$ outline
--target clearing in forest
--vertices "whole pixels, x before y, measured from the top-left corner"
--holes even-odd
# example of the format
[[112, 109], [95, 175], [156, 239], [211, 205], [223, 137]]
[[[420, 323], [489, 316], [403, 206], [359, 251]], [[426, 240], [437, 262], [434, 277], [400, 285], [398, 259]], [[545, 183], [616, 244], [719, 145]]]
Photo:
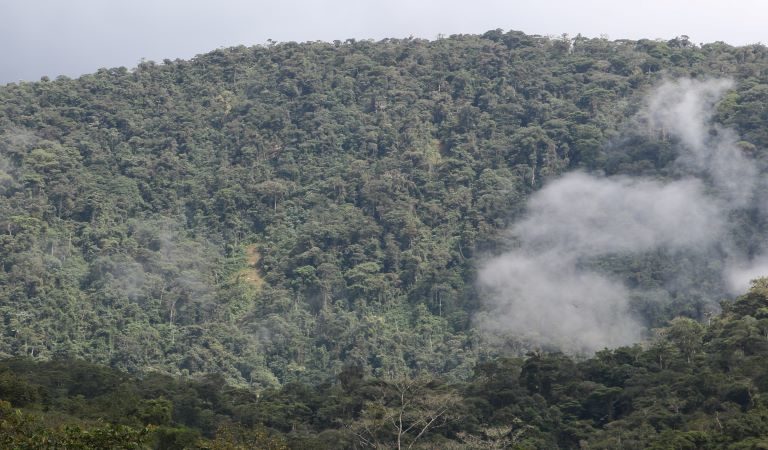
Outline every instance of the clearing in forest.
[[261, 288], [264, 282], [264, 281], [257, 267], [260, 257], [256, 244], [252, 244], [245, 247], [246, 267], [241, 270], [237, 273], [237, 279], [245, 282], [257, 288]]

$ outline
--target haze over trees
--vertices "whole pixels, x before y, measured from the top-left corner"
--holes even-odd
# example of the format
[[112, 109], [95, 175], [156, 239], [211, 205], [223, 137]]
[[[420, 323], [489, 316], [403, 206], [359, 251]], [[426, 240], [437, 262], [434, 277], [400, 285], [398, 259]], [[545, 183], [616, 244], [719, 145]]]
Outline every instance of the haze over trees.
[[[400, 445], [550, 448], [668, 445], [718, 448], [738, 441], [759, 445], [765, 433], [762, 312], [766, 295], [760, 282], [718, 317], [719, 301], [743, 293], [748, 280], [760, 275], [766, 243], [765, 184], [768, 52], [764, 46], [693, 45], [683, 36], [669, 41], [548, 38], [498, 30], [429, 41], [415, 39], [289, 43], [222, 49], [185, 61], [143, 62], [134, 69], [102, 69], [91, 75], [0, 86], [0, 356], [9, 358], [0, 374], [0, 398], [30, 411], [60, 411], [84, 430], [182, 446], [228, 436], [234, 441], [299, 447]], [[536, 241], [538, 200], [582, 176], [625, 193], [637, 188], [691, 193], [663, 213], [672, 231], [647, 247], [602, 246], [609, 251], [547, 254], [548, 240]], [[554, 266], [608, 280], [621, 289], [621, 319], [634, 326], [626, 339], [612, 339], [608, 323], [584, 321], [597, 337], [587, 342], [581, 327], [552, 339], [523, 329], [528, 317], [544, 318], [538, 329], [558, 330], [540, 297], [522, 305], [518, 295], [499, 303], [477, 279], [489, 260], [525, 252], [528, 285], [566, 286], [565, 270], [550, 275]], [[649, 95], [693, 91], [705, 99], [684, 128], [676, 129], [665, 115], [648, 116]], [[5, 404], [0, 419], [25, 439], [45, 431], [62, 439], [81, 439], [54, 418], [17, 418]], [[721, 175], [685, 152], [691, 148], [727, 152], [749, 170]], [[34, 371], [94, 374], [94, 386], [51, 391], [50, 380], [31, 378]], [[575, 307], [603, 311], [599, 291], [571, 290]], [[569, 341], [597, 354], [590, 358], [552, 354]], [[618, 235], [596, 223], [583, 247]], [[573, 232], [573, 216], [556, 216], [561, 235]], [[695, 224], [708, 237], [706, 241], [692, 239]], [[683, 237], [692, 238], [688, 248], [670, 245]], [[702, 210], [707, 223], [688, 220]], [[600, 352], [605, 345], [631, 345]], [[91, 423], [98, 416], [115, 425]]]

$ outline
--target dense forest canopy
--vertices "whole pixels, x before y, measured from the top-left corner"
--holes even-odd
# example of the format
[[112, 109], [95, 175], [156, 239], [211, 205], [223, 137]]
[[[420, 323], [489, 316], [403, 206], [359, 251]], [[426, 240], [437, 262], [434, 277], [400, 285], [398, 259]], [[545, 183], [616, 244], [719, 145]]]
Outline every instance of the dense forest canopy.
[[[761, 175], [765, 165], [768, 52], [764, 46], [731, 47], [720, 42], [698, 46], [681, 37], [669, 41], [550, 38], [498, 31], [435, 40], [401, 39], [274, 44], [216, 50], [187, 61], [143, 62], [133, 69], [103, 69], [76, 79], [61, 78], [0, 86], [0, 314], [3, 320], [0, 355], [42, 359], [77, 358], [135, 373], [220, 374], [233, 385], [257, 389], [274, 388], [296, 381], [313, 384], [335, 379], [346, 365], [360, 366], [368, 376], [438, 374], [465, 381], [480, 361], [510, 351], [519, 355], [541, 346], [557, 348], [557, 343], [520, 335], [512, 325], [494, 334], [477, 324], [490, 310], [477, 276], [485, 261], [521, 246], [507, 230], [524, 218], [530, 195], [572, 170], [609, 176], [641, 176], [663, 182], [680, 178], [677, 163], [686, 140], [662, 127], [636, 128], [650, 94], [665, 80], [733, 80], [714, 103], [705, 134], [728, 128], [739, 151]], [[722, 274], [731, 247], [749, 261], [763, 252], [766, 222], [763, 207], [753, 202], [725, 211], [727, 246], [673, 251], [661, 247], [630, 255], [615, 252], [579, 262], [633, 290], [624, 311], [645, 330], [661, 327], [678, 315], [702, 321], [728, 293]], [[712, 179], [704, 179], [704, 192], [721, 189]], [[634, 337], [650, 339], [644, 330]]]
[[184, 61], [143, 62], [135, 68], [102, 69], [91, 75], [0, 86], [0, 445], [7, 447], [138, 448], [396, 448], [763, 448], [768, 431], [766, 384], [768, 286], [762, 279], [734, 301], [767, 266], [768, 208], [764, 178], [768, 156], [768, 51], [765, 46], [694, 45], [684, 36], [667, 41], [540, 37], [498, 30], [429, 41], [417, 39], [288, 43], [221, 49]]
[[577, 361], [560, 353], [532, 352], [522, 358], [501, 357], [478, 364], [464, 382], [449, 382], [438, 377], [367, 378], [360, 366], [345, 366], [334, 382], [311, 386], [295, 382], [259, 392], [225, 385], [222, 375], [212, 374], [195, 380], [150, 373], [137, 378], [100, 365], [63, 360], [8, 359], [0, 363], [0, 445], [4, 448], [61, 448], [264, 449], [415, 448], [440, 449], [538, 449], [569, 448], [612, 449], [760, 449], [768, 445], [768, 403], [763, 395], [768, 387], [768, 279], [760, 279], [745, 296], [723, 303], [723, 312], [704, 325], [687, 318], [674, 318], [653, 343], [600, 351], [591, 358]]

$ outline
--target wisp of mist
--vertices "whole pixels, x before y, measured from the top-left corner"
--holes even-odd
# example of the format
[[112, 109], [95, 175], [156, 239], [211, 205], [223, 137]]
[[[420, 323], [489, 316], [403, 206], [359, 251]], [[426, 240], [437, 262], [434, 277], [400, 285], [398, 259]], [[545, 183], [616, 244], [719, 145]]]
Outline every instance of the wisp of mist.
[[484, 312], [476, 318], [480, 328], [490, 333], [512, 335], [534, 345], [572, 352], [589, 352], [641, 341], [647, 328], [631, 310], [630, 299], [633, 293], [622, 281], [583, 262], [591, 259], [614, 255], [634, 255], [656, 250], [675, 251], [695, 251], [717, 247], [715, 254], [724, 269], [721, 282], [734, 294], [744, 292], [752, 278], [768, 273], [768, 256], [747, 257], [730, 244], [728, 214], [737, 209], [752, 207], [757, 200], [757, 171], [753, 162], [740, 151], [735, 131], [711, 123], [716, 103], [734, 84], [729, 80], [705, 80], [680, 79], [665, 81], [650, 94], [644, 107], [633, 122], [638, 127], [648, 127], [648, 131], [672, 137], [678, 141], [679, 153], [672, 167], [675, 177], [664, 181], [644, 177], [608, 176], [572, 172], [549, 182], [529, 199], [525, 215], [510, 229], [519, 244], [512, 250], [486, 261], [479, 270], [478, 280], [484, 300]]

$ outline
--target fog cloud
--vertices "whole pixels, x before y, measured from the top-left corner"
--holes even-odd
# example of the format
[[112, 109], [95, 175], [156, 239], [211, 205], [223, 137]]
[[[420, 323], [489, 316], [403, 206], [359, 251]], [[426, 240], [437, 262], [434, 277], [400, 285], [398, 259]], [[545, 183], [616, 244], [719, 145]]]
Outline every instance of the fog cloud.
[[556, 249], [559, 255], [578, 256], [594, 256], [609, 253], [646, 251], [660, 246], [676, 248], [684, 248], [710, 241], [720, 235], [722, 228], [719, 208], [704, 192], [703, 184], [699, 180], [691, 179], [667, 183], [640, 178], [619, 177], [601, 178], [578, 172], [568, 174], [548, 185], [530, 198], [527, 216], [512, 227], [515, 234], [522, 239], [525, 247], [537, 249]]
[[25, 129], [14, 127], [10, 127], [0, 134], [0, 194], [4, 194], [17, 186], [19, 182], [19, 168], [10, 158], [11, 149], [30, 149], [39, 139], [31, 132]]
[[717, 196], [729, 202], [731, 207], [743, 207], [748, 205], [754, 192], [757, 174], [754, 164], [742, 153], [737, 144], [738, 140], [735, 131], [711, 123], [716, 103], [728, 89], [733, 88], [734, 84], [731, 80], [712, 80], [704, 82], [688, 79], [664, 82], [650, 98], [647, 111], [649, 125], [680, 140], [681, 150], [677, 163], [680, 171], [685, 174], [707, 179], [711, 181], [717, 191]]
[[213, 307], [216, 283], [214, 276], [216, 264], [220, 263], [221, 253], [210, 241], [190, 236], [179, 222], [170, 218], [157, 218], [131, 223], [130, 230], [142, 250], [133, 255], [119, 254], [99, 257], [92, 268], [94, 278], [102, 285], [104, 294], [110, 296], [124, 296], [133, 302], [159, 309], [169, 322], [174, 323], [179, 319], [186, 319], [197, 314], [197, 310]]
[[630, 297], [634, 294], [622, 281], [596, 269], [595, 260], [613, 255], [639, 255], [656, 250], [698, 252], [724, 259], [725, 272], [720, 283], [734, 290], [743, 290], [751, 278], [768, 272], [768, 257], [761, 257], [753, 262], [745, 261], [729, 242], [728, 215], [733, 211], [751, 206], [755, 195], [757, 172], [752, 162], [738, 150], [736, 133], [711, 123], [715, 104], [734, 83], [729, 80], [681, 80], [663, 82], [649, 97], [646, 106], [636, 119], [637, 127], [648, 127], [652, 136], [676, 141], [679, 153], [675, 163], [676, 179], [663, 181], [648, 178], [619, 176], [607, 177], [574, 172], [552, 181], [530, 198], [525, 216], [510, 229], [518, 244], [515, 249], [490, 260], [481, 267], [478, 278], [486, 299], [486, 312], [477, 319], [485, 330], [513, 334], [535, 344], [579, 352], [632, 343], [642, 339], [644, 327], [631, 310]]

